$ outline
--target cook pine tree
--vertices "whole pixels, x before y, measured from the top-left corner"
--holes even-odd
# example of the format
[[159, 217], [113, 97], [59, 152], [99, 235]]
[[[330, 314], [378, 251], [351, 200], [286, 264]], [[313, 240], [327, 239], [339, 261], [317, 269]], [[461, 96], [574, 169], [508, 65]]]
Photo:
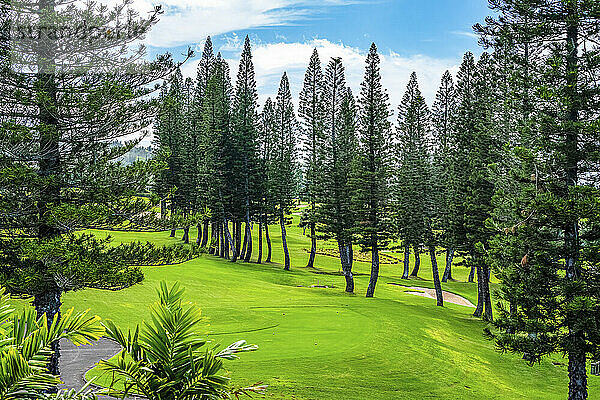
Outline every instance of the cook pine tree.
[[275, 103], [275, 131], [272, 154], [269, 171], [269, 194], [275, 206], [275, 212], [280, 225], [284, 258], [284, 269], [289, 271], [291, 263], [287, 242], [286, 225], [286, 218], [294, 204], [294, 200], [297, 192], [297, 184], [295, 176], [296, 164], [296, 154], [295, 143], [298, 129], [298, 125], [295, 115], [287, 74], [283, 73]]
[[390, 217], [390, 161], [392, 153], [390, 125], [389, 121], [390, 113], [388, 102], [388, 95], [381, 84], [380, 61], [376, 46], [373, 42], [367, 55], [364, 78], [358, 99], [358, 148], [353, 177], [353, 206], [356, 217], [356, 232], [359, 244], [364, 251], [370, 251], [372, 255], [370, 278], [366, 294], [367, 297], [373, 297], [379, 274], [379, 250], [387, 246], [391, 234]]
[[351, 181], [353, 171], [352, 167], [356, 154], [357, 147], [356, 132], [356, 107], [354, 98], [350, 89], [346, 87], [344, 69], [341, 58], [336, 57], [330, 60], [325, 71], [325, 84], [323, 93], [324, 127], [325, 138], [324, 145], [319, 148], [321, 154], [322, 164], [319, 179], [318, 199], [319, 206], [317, 213], [319, 228], [325, 238], [331, 238], [337, 241], [342, 271], [346, 281], [346, 292], [352, 293], [354, 289], [354, 280], [352, 275], [354, 234], [353, 229], [355, 225], [352, 198], [353, 191]]
[[320, 174], [319, 170], [323, 162], [321, 149], [324, 143], [324, 101], [324, 82], [320, 59], [316, 47], [310, 58], [309, 64], [305, 74], [303, 87], [300, 93], [298, 115], [302, 124], [302, 136], [301, 141], [304, 169], [305, 169], [304, 194], [308, 200], [308, 223], [310, 227], [311, 247], [307, 267], [313, 267], [316, 252], [317, 240], [315, 228], [316, 224], [316, 200]]
[[[42, 0], [6, 4], [0, 17], [3, 26], [12, 28], [30, 26], [33, 32], [42, 32], [39, 38], [12, 41], [0, 77], [0, 118], [2, 122], [0, 161], [3, 197], [0, 206], [0, 226], [3, 232], [0, 242], [0, 279], [11, 293], [33, 296], [33, 303], [39, 316], [60, 317], [61, 296], [64, 292], [89, 287], [104, 289], [118, 289], [138, 283], [143, 277], [140, 269], [128, 266], [126, 254], [112, 249], [109, 241], [89, 235], [75, 235], [75, 231], [91, 228], [138, 228], [160, 223], [151, 210], [156, 204], [136, 196], [149, 188], [152, 175], [165, 164], [159, 159], [147, 162], [139, 161], [128, 166], [113, 162], [137, 144], [157, 113], [157, 102], [151, 97], [160, 87], [157, 83], [167, 78], [178, 67], [169, 56], [160, 56], [154, 61], [141, 62], [145, 55], [145, 49], [128, 46], [144, 36], [158, 20], [159, 7], [144, 18], [129, 10], [126, 2], [114, 9], [98, 7], [95, 3], [76, 4], [61, 0]], [[65, 26], [80, 26], [84, 24], [101, 27], [98, 31], [108, 33], [94, 38], [91, 49], [87, 37], [82, 40], [64, 31]], [[49, 366], [50, 373], [58, 375], [58, 345], [53, 345], [55, 353]], [[127, 21], [131, 36], [109, 34], [124, 28], [120, 21]], [[116, 139], [139, 137], [123, 146], [111, 146]], [[53, 35], [61, 28], [62, 35]]]
[[[501, 350], [526, 354], [526, 360], [533, 364], [551, 353], [563, 353], [568, 359], [568, 399], [573, 400], [588, 399], [586, 362], [589, 358], [598, 360], [600, 339], [596, 327], [600, 317], [596, 304], [600, 298], [598, 268], [600, 262], [598, 234], [599, 220], [598, 158], [597, 145], [600, 139], [597, 127], [599, 94], [596, 82], [600, 74], [598, 47], [591, 45], [598, 37], [597, 23], [600, 13], [596, 3], [578, 0], [557, 2], [497, 1], [492, 6], [502, 18], [488, 18], [485, 25], [476, 26], [484, 43], [499, 49], [509, 45], [518, 50], [513, 60], [519, 71], [526, 71], [531, 88], [526, 122], [517, 132], [524, 139], [513, 154], [518, 161], [513, 170], [514, 185], [519, 188], [515, 195], [498, 199], [497, 210], [515, 210], [496, 214], [497, 233], [493, 249], [494, 254], [514, 261], [509, 264], [498, 263], [500, 283], [499, 297], [512, 307], [500, 307], [495, 324], [496, 330], [490, 332]], [[530, 45], [543, 51], [534, 53], [541, 59], [524, 56], [523, 48]]]

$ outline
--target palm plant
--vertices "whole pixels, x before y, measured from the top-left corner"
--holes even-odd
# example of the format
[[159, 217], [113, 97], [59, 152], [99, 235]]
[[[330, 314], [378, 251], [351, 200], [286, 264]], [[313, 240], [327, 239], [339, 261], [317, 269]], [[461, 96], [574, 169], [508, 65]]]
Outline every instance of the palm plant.
[[261, 392], [266, 388], [257, 384], [246, 388], [234, 389], [229, 386], [229, 378], [222, 375], [223, 361], [237, 358], [237, 353], [256, 350], [256, 345], [246, 345], [246, 341], [238, 341], [219, 351], [207, 341], [201, 331], [203, 318], [197, 305], [182, 302], [184, 291], [178, 283], [170, 287], [162, 281], [158, 293], [159, 300], [151, 306], [151, 322], [136, 326], [134, 331], [129, 330], [126, 334], [110, 320], [105, 321], [106, 334], [124, 348], [114, 359], [100, 362], [100, 368], [112, 374], [112, 383], [106, 394], [123, 398], [133, 392], [144, 395], [150, 400], [226, 399], [243, 394]]
[[65, 312], [59, 321], [56, 314], [50, 324], [45, 315], [37, 319], [34, 307], [26, 307], [20, 312], [15, 311], [11, 304], [4, 288], [0, 288], [0, 400], [47, 398], [60, 399], [76, 399], [93, 398], [94, 394], [84, 388], [80, 391], [73, 390], [50, 394], [61, 382], [58, 376], [53, 375], [48, 372], [47, 367], [53, 353], [52, 345], [61, 339], [65, 337], [77, 345], [87, 344], [98, 339], [104, 331], [97, 316], [90, 317], [86, 311], [75, 314], [72, 309]]

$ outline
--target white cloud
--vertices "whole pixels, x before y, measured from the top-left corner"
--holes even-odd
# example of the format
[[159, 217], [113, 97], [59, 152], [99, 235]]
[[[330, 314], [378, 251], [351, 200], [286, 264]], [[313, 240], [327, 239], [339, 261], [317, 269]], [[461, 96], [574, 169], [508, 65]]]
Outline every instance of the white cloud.
[[466, 31], [452, 31], [451, 33], [455, 35], [462, 36], [475, 39], [479, 39], [479, 35], [475, 34], [477, 33]]
[[[315, 39], [300, 43], [269, 43], [253, 45], [252, 51], [260, 100], [262, 104], [267, 97], [275, 97], [282, 73], [287, 72], [290, 82], [292, 93], [297, 105], [298, 96], [302, 86], [304, 74], [313, 49], [317, 47], [324, 71], [331, 57], [341, 57], [345, 68], [347, 83], [351, 88], [356, 96], [359, 92], [361, 82], [363, 78], [367, 49], [359, 49], [340, 43], [335, 43], [325, 39]], [[389, 91], [391, 108], [395, 111], [402, 98], [411, 73], [416, 70], [421, 90], [428, 103], [432, 104], [442, 76], [445, 70], [449, 70], [453, 74], [457, 72], [461, 59], [438, 59], [423, 55], [417, 55], [406, 57], [394, 52], [380, 54], [381, 62], [382, 85]], [[232, 79], [235, 79], [238, 59], [228, 60], [232, 70]], [[195, 71], [195, 66], [189, 69]]]
[[[150, 32], [144, 42], [148, 45], [165, 48], [197, 43], [201, 41], [210, 34], [214, 36], [235, 31], [268, 26], [279, 26], [291, 23], [308, 17], [320, 7], [327, 6], [341, 6], [363, 2], [371, 0], [197, 0], [159, 0], [164, 12], [160, 17], [160, 21]], [[157, 2], [153, 0], [133, 0], [132, 6], [143, 15], [151, 12]], [[101, 3], [116, 4], [120, 0], [102, 0]]]

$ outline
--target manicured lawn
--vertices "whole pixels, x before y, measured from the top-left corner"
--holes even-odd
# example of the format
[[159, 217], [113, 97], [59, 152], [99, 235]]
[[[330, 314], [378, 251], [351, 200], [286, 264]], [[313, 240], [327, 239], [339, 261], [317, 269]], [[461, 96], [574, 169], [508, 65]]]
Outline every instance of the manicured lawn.
[[[125, 326], [130, 326], [148, 317], [147, 305], [155, 300], [155, 290], [159, 281], [180, 282], [186, 287], [188, 299], [200, 304], [207, 319], [206, 330], [211, 339], [224, 345], [240, 339], [259, 345], [259, 351], [242, 355], [241, 360], [226, 362], [235, 386], [240, 386], [261, 381], [269, 385], [267, 398], [280, 399], [565, 399], [567, 390], [566, 362], [558, 356], [530, 368], [518, 355], [501, 355], [495, 351], [494, 344], [483, 337], [484, 323], [470, 316], [473, 309], [451, 304], [439, 309], [433, 300], [405, 293], [403, 287], [391, 286], [389, 282], [404, 283], [408, 286], [432, 286], [429, 256], [422, 255], [421, 280], [401, 281], [402, 265], [382, 265], [379, 283], [373, 299], [364, 298], [370, 264], [356, 263], [356, 295], [344, 294], [344, 278], [334, 273], [340, 270], [338, 259], [318, 255], [315, 264], [318, 270], [304, 269], [308, 256], [309, 239], [303, 236], [296, 215], [294, 224], [288, 230], [293, 269], [286, 273], [278, 263], [282, 261], [281, 241], [277, 225], [270, 228], [273, 241], [274, 264], [232, 263], [208, 255], [177, 266], [143, 268], [146, 278], [144, 283], [119, 292], [88, 290], [65, 294], [63, 307], [89, 308], [103, 318], [110, 318]], [[112, 232], [115, 241], [148, 240], [164, 243], [179, 240], [168, 237], [170, 233], [134, 233]], [[460, 294], [476, 304], [476, 285], [462, 282], [444, 284], [444, 289]], [[600, 378], [590, 377], [590, 399], [600, 397]], [[465, 268], [455, 268], [454, 277], [464, 281], [469, 273]], [[444, 267], [443, 254], [439, 254], [440, 270]], [[325, 285], [331, 288], [310, 288], [311, 285]], [[255, 225], [255, 257], [257, 227]]]

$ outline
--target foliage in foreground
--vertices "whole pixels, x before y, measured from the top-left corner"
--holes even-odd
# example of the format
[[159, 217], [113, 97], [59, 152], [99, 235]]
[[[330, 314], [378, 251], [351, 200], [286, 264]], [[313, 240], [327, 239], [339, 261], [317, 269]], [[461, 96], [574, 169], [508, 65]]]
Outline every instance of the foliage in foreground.
[[262, 392], [266, 387], [257, 385], [248, 388], [232, 389], [229, 384], [230, 379], [222, 374], [223, 360], [231, 360], [237, 358], [237, 353], [256, 350], [258, 346], [246, 344], [243, 340], [234, 343], [219, 352], [216, 345], [211, 346], [202, 333], [203, 324], [200, 309], [195, 305], [183, 301], [184, 290], [177, 283], [170, 287], [163, 281], [158, 292], [159, 300], [150, 306], [152, 322], [136, 327], [135, 331], [125, 333], [109, 320], [105, 322], [107, 336], [119, 343], [124, 349], [112, 360], [101, 362], [100, 368], [113, 375], [113, 383], [106, 393], [115, 396], [124, 397], [131, 393], [141, 393], [150, 400], [222, 399], [245, 394]]
[[96, 397], [93, 393], [85, 388], [80, 391], [70, 390], [52, 394], [46, 393], [61, 383], [59, 377], [49, 373], [47, 367], [53, 352], [51, 345], [61, 339], [65, 338], [77, 345], [87, 344], [91, 341], [97, 340], [104, 332], [97, 316], [92, 317], [88, 316], [88, 311], [74, 313], [73, 309], [64, 312], [60, 320], [56, 314], [50, 325], [45, 314], [38, 318], [33, 307], [27, 307], [18, 313], [12, 308], [4, 288], [0, 288], [0, 400], [27, 399], [41, 398], [46, 399], [91, 399]]

